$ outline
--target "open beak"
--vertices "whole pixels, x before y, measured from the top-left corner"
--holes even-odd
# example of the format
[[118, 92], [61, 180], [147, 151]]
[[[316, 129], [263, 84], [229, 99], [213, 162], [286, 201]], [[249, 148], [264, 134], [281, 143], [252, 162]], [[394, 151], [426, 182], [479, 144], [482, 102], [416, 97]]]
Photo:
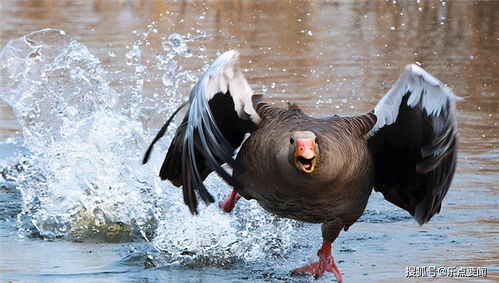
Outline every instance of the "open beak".
[[317, 157], [315, 149], [315, 143], [314, 139], [296, 139], [296, 147], [294, 155], [294, 159], [296, 167], [300, 170], [306, 173], [310, 173], [314, 171], [316, 163]]

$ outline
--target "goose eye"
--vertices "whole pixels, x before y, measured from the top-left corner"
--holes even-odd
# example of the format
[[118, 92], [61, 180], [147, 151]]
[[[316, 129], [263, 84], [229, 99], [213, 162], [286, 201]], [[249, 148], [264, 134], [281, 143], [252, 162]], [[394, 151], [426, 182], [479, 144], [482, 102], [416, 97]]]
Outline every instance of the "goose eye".
[[316, 144], [318, 141], [317, 136], [314, 141]]
[[293, 144], [294, 142], [294, 140], [291, 136], [290, 140], [290, 144]]

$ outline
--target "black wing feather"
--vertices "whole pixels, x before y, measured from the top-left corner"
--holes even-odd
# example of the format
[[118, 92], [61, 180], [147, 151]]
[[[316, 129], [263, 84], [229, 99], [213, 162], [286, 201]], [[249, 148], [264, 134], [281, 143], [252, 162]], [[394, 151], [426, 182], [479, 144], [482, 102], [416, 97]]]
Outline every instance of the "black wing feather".
[[375, 190], [382, 192], [386, 199], [409, 212], [421, 224], [428, 222], [434, 214], [440, 212], [442, 202], [451, 184], [455, 172], [457, 156], [457, 145], [455, 113], [455, 102], [456, 98], [451, 91], [440, 82], [422, 69], [414, 65], [409, 65], [399, 80], [376, 107], [375, 112], [381, 122], [371, 133], [371, 137], [368, 142], [375, 161]]
[[188, 104], [187, 102], [184, 102], [175, 110], [157, 134], [151, 143], [146, 152], [143, 159], [143, 164], [147, 163], [151, 153], [154, 145], [160, 138], [164, 136], [169, 125], [180, 110]]
[[[253, 93], [237, 65], [238, 53], [234, 51], [229, 51], [220, 56], [208, 69], [206, 73], [196, 84], [191, 91], [188, 110], [174, 137], [160, 171], [160, 178], [171, 180], [174, 185], [183, 187], [184, 200], [193, 214], [197, 214], [197, 204], [196, 192], [205, 203], [211, 203], [215, 201], [203, 184], [204, 180], [213, 170], [228, 183], [233, 186], [238, 187], [242, 186], [221, 166], [227, 163], [236, 171], [241, 171], [245, 169], [233, 157], [236, 148], [240, 146], [246, 134], [256, 130], [259, 118], [253, 107], [252, 99]], [[149, 149], [145, 156], [149, 155]]]

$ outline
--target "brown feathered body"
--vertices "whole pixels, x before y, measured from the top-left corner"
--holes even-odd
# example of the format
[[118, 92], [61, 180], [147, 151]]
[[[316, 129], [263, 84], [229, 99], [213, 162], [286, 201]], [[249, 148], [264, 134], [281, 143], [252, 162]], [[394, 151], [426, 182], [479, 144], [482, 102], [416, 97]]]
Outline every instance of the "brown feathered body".
[[[421, 225], [429, 221], [433, 215], [440, 211], [442, 201], [448, 190], [455, 171], [457, 156], [457, 146], [455, 114], [455, 100], [459, 99], [440, 81], [415, 64], [408, 65], [396, 83], [383, 97], [370, 114], [347, 117], [312, 118], [306, 115], [294, 104], [287, 109], [279, 108], [261, 102], [261, 96], [254, 94], [237, 64], [239, 53], [233, 50], [225, 53], [215, 60], [191, 91], [188, 104], [184, 103], [175, 111], [158, 133], [146, 152], [143, 162], [147, 160], [154, 144], [165, 133], [169, 123], [183, 106], [189, 105], [183, 121], [177, 130], [160, 171], [161, 178], [170, 180], [175, 186], [182, 186], [184, 200], [193, 214], [197, 213], [198, 197], [208, 204], [215, 201], [202, 182], [213, 170], [233, 188], [232, 193], [219, 206], [226, 212], [230, 212], [241, 195], [248, 199], [255, 199], [265, 210], [280, 216], [306, 222], [321, 223], [323, 243], [317, 254], [320, 260], [293, 270], [292, 274], [311, 273], [317, 278], [326, 272], [332, 272], [339, 283], [343, 279], [332, 255], [332, 244], [342, 230], [355, 223], [364, 211], [373, 188], [383, 194], [387, 200], [408, 211]], [[233, 170], [232, 176], [223, 167], [227, 163]], [[235, 148], [241, 146], [234, 161]], [[246, 134], [251, 135], [244, 141]]]
[[[257, 112], [262, 119], [258, 129], [244, 142], [236, 158], [246, 169], [243, 173], [234, 172], [234, 177], [244, 186], [237, 191], [247, 199], [254, 199], [265, 209], [280, 216], [307, 222], [318, 223], [340, 219], [344, 227], [350, 226], [361, 216], [365, 208], [374, 183], [374, 162], [367, 145], [367, 134], [376, 122], [376, 117], [371, 113], [353, 117], [333, 117], [318, 119], [307, 116], [296, 106], [290, 105], [289, 109], [282, 109], [263, 103], [258, 105]], [[290, 135], [296, 131], [311, 131], [316, 135], [319, 154], [315, 171], [309, 174], [302, 172], [287, 162]]]

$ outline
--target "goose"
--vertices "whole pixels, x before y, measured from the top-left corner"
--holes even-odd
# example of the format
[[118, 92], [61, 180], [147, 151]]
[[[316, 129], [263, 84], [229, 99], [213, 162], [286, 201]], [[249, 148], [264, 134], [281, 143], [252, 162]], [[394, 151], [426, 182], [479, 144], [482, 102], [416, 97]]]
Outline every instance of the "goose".
[[344, 117], [335, 115], [325, 118], [314, 118], [307, 115], [294, 103], [282, 108], [266, 103], [261, 95], [254, 94], [239, 65], [239, 51], [232, 50], [224, 53], [215, 60], [191, 90], [188, 101], [178, 107], [157, 134], [144, 155], [143, 164], [147, 162], [155, 143], [164, 135], [169, 124], [182, 108], [187, 107], [186, 114], [176, 131], [159, 173], [160, 178], [182, 188], [185, 203], [193, 214], [197, 214], [198, 198], [208, 204], [215, 201], [202, 182], [213, 170], [233, 188], [227, 199], [218, 205], [226, 212], [230, 212], [240, 198], [253, 199], [265, 210], [278, 216], [311, 223], [321, 223], [322, 245], [318, 251], [318, 261], [293, 270], [291, 276], [309, 272], [317, 278], [331, 271], [340, 283], [342, 275], [332, 256], [332, 244], [342, 230], [346, 231], [363, 214], [372, 190], [383, 193], [385, 199], [410, 213], [421, 226], [441, 211], [441, 203], [451, 184], [456, 167], [457, 145], [456, 101], [460, 99], [444, 84], [416, 64], [408, 64], [394, 85], [381, 99], [372, 112]]

